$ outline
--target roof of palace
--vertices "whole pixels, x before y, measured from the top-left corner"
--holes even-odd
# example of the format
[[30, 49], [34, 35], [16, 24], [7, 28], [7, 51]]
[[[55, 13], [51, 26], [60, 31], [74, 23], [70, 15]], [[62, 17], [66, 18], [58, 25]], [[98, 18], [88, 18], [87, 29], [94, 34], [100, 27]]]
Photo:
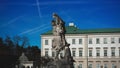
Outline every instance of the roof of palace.
[[[97, 33], [120, 33], [120, 28], [108, 28], [94, 29], [80, 29], [74, 26], [67, 26], [65, 27], [66, 29], [66, 34], [84, 34]], [[52, 35], [52, 30], [50, 30], [46, 32], [41, 35]]]

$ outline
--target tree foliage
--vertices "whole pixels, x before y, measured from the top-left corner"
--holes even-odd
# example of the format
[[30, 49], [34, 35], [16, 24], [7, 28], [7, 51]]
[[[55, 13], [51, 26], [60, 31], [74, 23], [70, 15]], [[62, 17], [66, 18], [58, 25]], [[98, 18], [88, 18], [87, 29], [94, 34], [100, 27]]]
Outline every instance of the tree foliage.
[[31, 60], [37, 62], [40, 58], [40, 48], [39, 50], [38, 46], [33, 46], [29, 44], [29, 39], [28, 38], [24, 36], [25, 37], [15, 36], [12, 38], [10, 36], [6, 36], [6, 37], [4, 40], [1, 36], [0, 39], [0, 67], [5, 68], [14, 68], [15, 65], [22, 53], [23, 51], [25, 53], [29, 60]]

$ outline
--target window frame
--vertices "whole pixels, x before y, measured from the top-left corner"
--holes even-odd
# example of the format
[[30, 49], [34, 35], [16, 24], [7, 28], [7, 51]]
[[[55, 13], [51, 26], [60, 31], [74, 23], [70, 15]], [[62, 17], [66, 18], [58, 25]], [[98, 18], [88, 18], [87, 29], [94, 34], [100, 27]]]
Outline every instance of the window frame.
[[111, 49], [111, 56], [115, 56], [115, 49]]
[[82, 39], [79, 39], [79, 44], [82, 44]]
[[108, 53], [107, 49], [104, 49], [104, 56], [107, 57], [108, 55], [108, 54], [107, 51]]
[[[83, 49], [79, 49], [79, 57], [82, 57], [83, 55]], [[81, 52], [80, 53], [80, 51], [81, 51]]]
[[97, 49], [96, 52], [96, 56], [99, 57], [100, 57], [100, 49]]
[[89, 64], [88, 68], [92, 68], [94, 66], [91, 64]]
[[45, 56], [49, 56], [49, 54], [48, 50], [45, 50]]
[[76, 44], [76, 40], [74, 39], [72, 39], [72, 44], [75, 45]]
[[101, 66], [102, 65], [98, 64], [97, 63], [96, 68], [100, 68]]
[[72, 52], [72, 56], [75, 57], [76, 55], [76, 51], [74, 49]]
[[92, 49], [89, 49], [89, 57], [90, 57], [94, 56], [92, 54]]
[[119, 57], [120, 55], [120, 48], [119, 50]]
[[104, 68], [108, 68], [107, 64], [104, 64]]
[[111, 44], [114, 44], [115, 42], [115, 38], [111, 38]]
[[82, 68], [82, 64], [80, 64], [79, 63], [78, 68]]
[[103, 38], [104, 45], [105, 44], [107, 44], [107, 38]]
[[100, 38], [96, 38], [96, 44], [100, 44]]
[[45, 45], [48, 45], [49, 43], [47, 39], [45, 39]]
[[89, 44], [93, 44], [92, 38], [89, 38]]
[[56, 52], [52, 51], [52, 57], [55, 57], [55, 53]]
[[118, 43], [120, 43], [120, 37], [118, 40]]

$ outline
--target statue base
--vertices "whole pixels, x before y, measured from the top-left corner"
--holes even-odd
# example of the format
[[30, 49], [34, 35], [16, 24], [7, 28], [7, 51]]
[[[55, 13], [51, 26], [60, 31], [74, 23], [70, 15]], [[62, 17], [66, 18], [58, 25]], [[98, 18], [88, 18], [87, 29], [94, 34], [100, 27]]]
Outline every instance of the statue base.
[[68, 62], [67, 60], [63, 59], [59, 59], [57, 60], [51, 61], [47, 64], [47, 68], [74, 68], [73, 63], [74, 62]]
[[64, 57], [59, 58], [61, 59], [57, 58], [55, 59], [50, 61], [47, 65], [47, 68], [74, 68], [73, 63], [74, 61], [72, 55], [71, 57], [71, 52], [68, 44], [66, 47], [65, 45], [65, 53]]

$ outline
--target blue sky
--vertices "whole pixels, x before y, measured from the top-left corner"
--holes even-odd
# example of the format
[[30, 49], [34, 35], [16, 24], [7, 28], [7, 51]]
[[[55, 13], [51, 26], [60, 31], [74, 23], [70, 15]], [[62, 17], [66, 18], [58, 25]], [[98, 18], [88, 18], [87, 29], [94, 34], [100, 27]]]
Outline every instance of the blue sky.
[[120, 1], [118, 0], [0, 0], [0, 37], [4, 37], [7, 35], [12, 36], [10, 37], [17, 35], [22, 36], [26, 36], [29, 38], [31, 46], [32, 45], [36, 45], [40, 46], [40, 34], [45, 32], [51, 29], [52, 27], [51, 28], [52, 13], [55, 12], [66, 22], [66, 24], [67, 26], [69, 22], [74, 22], [77, 27], [81, 29], [87, 29], [106, 28], [120, 28]]

